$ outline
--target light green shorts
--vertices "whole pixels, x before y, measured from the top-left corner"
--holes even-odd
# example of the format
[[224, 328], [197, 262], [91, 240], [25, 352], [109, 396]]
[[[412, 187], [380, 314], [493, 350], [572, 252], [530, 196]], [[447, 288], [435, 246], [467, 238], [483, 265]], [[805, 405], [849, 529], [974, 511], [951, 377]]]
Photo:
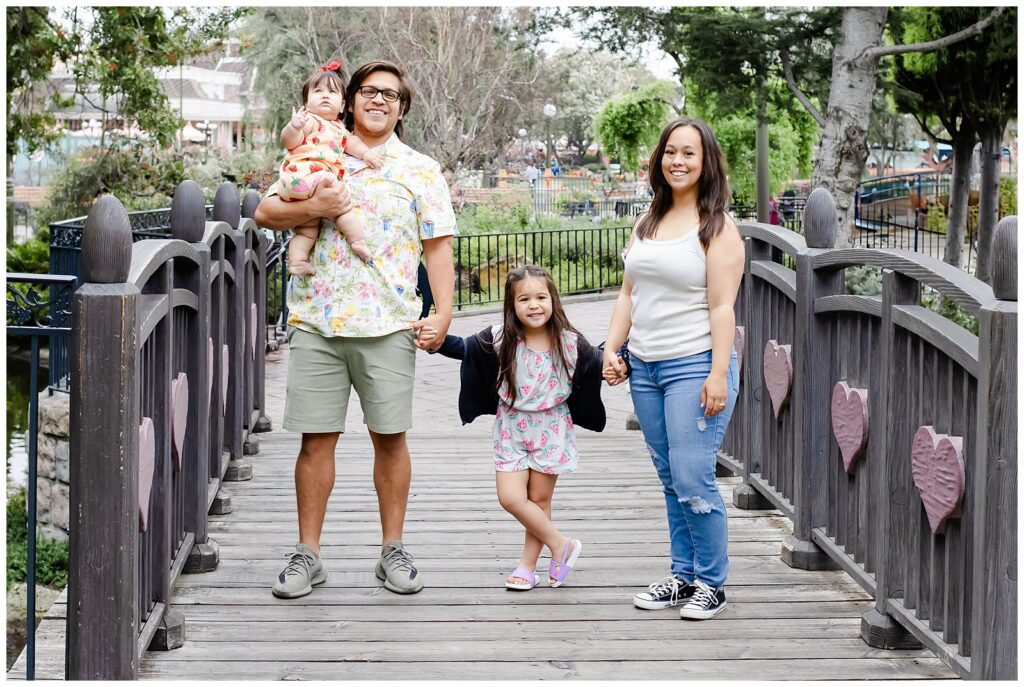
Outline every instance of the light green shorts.
[[344, 432], [350, 391], [354, 388], [359, 397], [365, 423], [371, 431], [381, 434], [393, 434], [407, 431], [411, 426], [416, 349], [412, 330], [404, 330], [380, 337], [326, 337], [289, 326], [288, 331], [289, 349], [285, 411], [282, 427], [287, 431], [303, 433]]

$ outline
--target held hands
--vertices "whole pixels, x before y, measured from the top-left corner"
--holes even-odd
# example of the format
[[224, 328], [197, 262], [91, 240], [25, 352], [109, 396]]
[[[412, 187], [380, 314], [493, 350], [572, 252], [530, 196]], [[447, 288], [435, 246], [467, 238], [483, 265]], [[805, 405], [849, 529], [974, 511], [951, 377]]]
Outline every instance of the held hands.
[[715, 415], [725, 410], [728, 402], [728, 393], [726, 375], [725, 373], [712, 373], [707, 378], [701, 390], [701, 404], [705, 411], [705, 416], [710, 417]]
[[416, 334], [416, 346], [426, 350], [431, 350], [431, 348], [437, 339], [437, 330], [427, 324], [421, 328]]
[[622, 358], [615, 352], [606, 350], [604, 354], [604, 362], [602, 370], [602, 376], [609, 386], [614, 386], [619, 384], [627, 378], [627, 370], [626, 365]]
[[368, 149], [362, 156], [363, 161], [370, 167], [374, 169], [381, 169], [383, 165], [384, 161], [382, 156]]
[[413, 323], [413, 329], [416, 334], [415, 346], [422, 350], [435, 351], [442, 346], [451, 322], [451, 315], [440, 315], [436, 313]]

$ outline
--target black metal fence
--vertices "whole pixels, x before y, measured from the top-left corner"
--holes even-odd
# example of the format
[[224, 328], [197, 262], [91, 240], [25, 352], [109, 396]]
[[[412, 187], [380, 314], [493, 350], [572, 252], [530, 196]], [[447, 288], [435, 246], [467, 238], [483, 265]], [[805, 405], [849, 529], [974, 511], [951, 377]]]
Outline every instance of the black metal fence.
[[631, 223], [622, 226], [456, 236], [453, 247], [456, 272], [455, 308], [460, 310], [467, 306], [501, 302], [504, 296], [503, 285], [508, 271], [524, 264], [536, 264], [549, 269], [561, 294], [575, 294], [595, 292], [620, 286], [624, 267], [620, 255], [629, 237]]
[[[930, 214], [943, 212], [948, 206], [951, 174], [944, 171], [927, 171], [918, 173], [877, 178], [861, 182], [855, 197], [854, 232], [852, 239], [854, 246], [870, 248], [893, 248], [909, 250], [943, 260], [947, 238], [945, 221], [928, 223]], [[975, 270], [974, 228], [969, 220], [964, 249], [964, 270], [972, 275]]]
[[[81, 255], [81, 239], [87, 216], [49, 223], [50, 233], [50, 274], [74, 275], [80, 279], [82, 274]], [[155, 238], [165, 239], [171, 237], [171, 226], [170, 221], [171, 207], [151, 210], [127, 212], [131, 228], [133, 241]], [[213, 204], [205, 206], [206, 220], [212, 220]]]
[[[50, 385], [52, 390], [62, 370], [66, 373], [68, 339], [71, 331], [71, 301], [78, 282], [76, 276], [7, 273], [6, 331], [8, 338], [28, 338], [31, 352], [28, 397], [29, 403], [28, 462], [26, 496], [27, 504], [27, 550], [26, 573], [27, 592], [26, 609], [26, 679], [34, 680], [35, 664], [35, 569], [37, 476], [39, 370], [41, 341], [47, 341], [51, 350], [50, 373]], [[55, 351], [63, 351], [63, 360], [53, 360]]]

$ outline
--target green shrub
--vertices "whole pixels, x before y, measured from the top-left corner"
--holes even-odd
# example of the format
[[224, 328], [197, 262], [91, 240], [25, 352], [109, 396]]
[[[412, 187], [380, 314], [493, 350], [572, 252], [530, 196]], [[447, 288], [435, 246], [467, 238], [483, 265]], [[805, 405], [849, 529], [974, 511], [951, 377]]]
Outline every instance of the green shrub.
[[1017, 214], [1017, 181], [1015, 177], [1001, 177], [999, 181], [999, 218]]
[[[7, 521], [7, 588], [10, 589], [13, 584], [26, 581], [27, 571], [27, 510], [25, 489], [22, 488], [8, 498], [6, 511]], [[60, 588], [68, 585], [69, 547], [66, 543], [36, 537], [36, 583], [53, 588]]]
[[40, 224], [86, 215], [97, 197], [108, 192], [117, 197], [127, 210], [144, 210], [168, 207], [175, 188], [185, 177], [185, 165], [182, 157], [170, 149], [160, 149], [150, 146], [140, 146], [135, 148], [115, 148], [102, 151], [96, 147], [85, 149], [70, 158], [53, 174], [49, 192], [37, 216]]
[[8, 272], [21, 273], [44, 274], [49, 273], [49, 227], [42, 227], [31, 239], [20, 245], [11, 244], [7, 250], [7, 261], [6, 268]]
[[530, 226], [531, 205], [524, 201], [512, 204], [506, 204], [495, 202], [479, 205], [467, 205], [457, 214], [457, 222], [461, 234], [477, 234], [510, 233], [526, 231]]
[[855, 295], [873, 296], [882, 294], [882, 279], [880, 269], [868, 266], [855, 266], [845, 269], [845, 284], [847, 293]]
[[948, 219], [944, 207], [939, 203], [935, 203], [929, 205], [926, 215], [926, 228], [928, 231], [943, 235], [947, 233], [948, 223]]
[[979, 331], [978, 321], [965, 309], [956, 304], [953, 300], [946, 298], [926, 285], [923, 290], [921, 298], [921, 305], [953, 322], [977, 336]]

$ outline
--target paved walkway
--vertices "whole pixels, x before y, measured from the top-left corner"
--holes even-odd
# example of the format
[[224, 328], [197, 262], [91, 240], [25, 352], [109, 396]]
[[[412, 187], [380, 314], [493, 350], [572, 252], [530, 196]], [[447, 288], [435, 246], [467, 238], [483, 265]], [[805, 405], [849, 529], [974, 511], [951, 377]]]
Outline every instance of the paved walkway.
[[[580, 431], [581, 471], [560, 480], [554, 502], [556, 524], [584, 542], [584, 553], [565, 587], [554, 589], [543, 586], [526, 593], [507, 592], [501, 585], [517, 561], [523, 530], [495, 502], [488, 418], [463, 427], [457, 418], [458, 364], [446, 358], [419, 353], [411, 448], [414, 474], [404, 539], [427, 583], [423, 592], [405, 598], [383, 590], [373, 573], [380, 542], [369, 440], [355, 402], [339, 446], [337, 477], [321, 544], [331, 579], [302, 600], [274, 599], [268, 588], [297, 537], [292, 472], [299, 437], [280, 431], [287, 349], [267, 365], [267, 401], [275, 432], [262, 435], [252, 481], [230, 484], [234, 513], [211, 519], [210, 535], [220, 543], [221, 563], [214, 573], [180, 576], [173, 602], [186, 616], [186, 646], [168, 653], [149, 652], [141, 664], [141, 677], [148, 679], [612, 679], [909, 679], [954, 677], [929, 651], [879, 651], [859, 639], [860, 616], [872, 606], [870, 598], [842, 571], [809, 572], [790, 569], [779, 560], [780, 543], [791, 527], [778, 511], [743, 511], [731, 508], [734, 478], [719, 480], [730, 514], [731, 571], [728, 609], [712, 622], [694, 623], [680, 620], [676, 609], [653, 612], [633, 608], [632, 593], [666, 573], [668, 547], [661, 490], [638, 432], [623, 429], [631, 405], [626, 385], [603, 390], [610, 420], [602, 434]], [[613, 301], [571, 303], [569, 318], [594, 343], [603, 339]], [[55, 644], [63, 629], [55, 622], [37, 674], [62, 673]], [[455, 318], [451, 333], [468, 335], [499, 319], [496, 313]]]

